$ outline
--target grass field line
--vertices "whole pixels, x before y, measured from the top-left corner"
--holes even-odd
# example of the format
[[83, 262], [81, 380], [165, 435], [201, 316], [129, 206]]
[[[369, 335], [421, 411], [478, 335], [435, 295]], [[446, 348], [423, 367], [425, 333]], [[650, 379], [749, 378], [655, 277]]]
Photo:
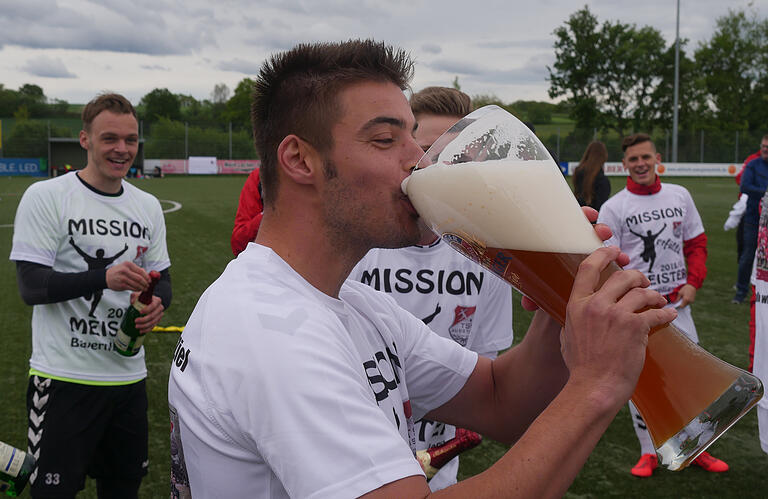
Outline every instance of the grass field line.
[[177, 211], [181, 209], [182, 208], [182, 204], [178, 202], [170, 200], [158, 200], [162, 203], [167, 203], [171, 204], [171, 208], [165, 209], [164, 208], [163, 213], [169, 213]]
[[[171, 204], [171, 207], [163, 210], [163, 213], [169, 213], [173, 212], [178, 211], [183, 207], [182, 203], [170, 200], [158, 200], [162, 203], [167, 203]], [[0, 224], [0, 228], [12, 228], [15, 226], [12, 224]]]

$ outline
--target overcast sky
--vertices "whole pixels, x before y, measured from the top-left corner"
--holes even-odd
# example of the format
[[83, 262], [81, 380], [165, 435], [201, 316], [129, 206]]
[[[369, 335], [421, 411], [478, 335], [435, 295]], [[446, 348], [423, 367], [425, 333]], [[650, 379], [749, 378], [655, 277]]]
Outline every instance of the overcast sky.
[[[547, 66], [553, 64], [553, 31], [586, 3], [601, 23], [607, 20], [657, 27], [669, 44], [675, 40], [676, 0], [464, 0], [0, 0], [0, 83], [13, 90], [28, 82], [41, 86], [47, 96], [81, 104], [105, 89], [125, 94], [135, 104], [153, 88], [164, 88], [200, 99], [210, 98], [215, 84], [224, 83], [233, 91], [240, 79], [254, 76], [267, 55], [305, 41], [335, 41], [353, 38], [373, 38], [406, 48], [416, 60], [414, 90], [430, 85], [450, 85], [456, 75], [463, 90], [471, 94], [492, 93], [508, 103], [517, 100], [548, 100]], [[681, 0], [680, 36], [689, 39], [689, 52], [712, 36], [716, 18], [751, 5], [762, 20], [768, 17], [768, 0]]]

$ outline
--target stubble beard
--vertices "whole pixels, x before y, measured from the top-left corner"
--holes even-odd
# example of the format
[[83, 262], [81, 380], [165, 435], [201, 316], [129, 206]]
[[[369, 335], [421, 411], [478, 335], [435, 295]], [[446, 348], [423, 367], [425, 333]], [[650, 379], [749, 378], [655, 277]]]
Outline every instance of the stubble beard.
[[[339, 178], [337, 168], [333, 162], [326, 159], [323, 165], [323, 173], [331, 188], [323, 205], [324, 217], [327, 229], [327, 234], [332, 245], [336, 247], [340, 255], [349, 252], [360, 255], [359, 259], [372, 248], [399, 248], [418, 244], [423, 232], [416, 220], [411, 221], [412, 230], [402, 226], [399, 220], [388, 220], [379, 225], [375, 225], [375, 219], [372, 215], [377, 208], [358, 201], [349, 194], [356, 192], [354, 188], [347, 185]], [[391, 205], [396, 208], [401, 202], [401, 195], [399, 191], [392, 194]]]

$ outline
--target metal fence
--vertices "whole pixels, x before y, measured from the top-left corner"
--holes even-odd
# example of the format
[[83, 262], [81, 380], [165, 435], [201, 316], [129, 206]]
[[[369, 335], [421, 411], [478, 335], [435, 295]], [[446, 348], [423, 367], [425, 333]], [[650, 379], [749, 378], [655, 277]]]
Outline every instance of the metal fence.
[[[192, 156], [214, 156], [221, 159], [256, 159], [257, 155], [254, 149], [251, 128], [229, 123], [191, 122], [166, 122], [140, 124], [140, 135], [144, 142], [144, 156], [148, 158], [183, 159]], [[727, 162], [740, 163], [749, 155], [757, 151], [761, 140], [768, 130], [741, 131], [731, 130], [691, 130], [678, 133], [678, 162], [719, 163]], [[3, 147], [0, 151], [0, 155], [7, 157], [47, 157], [49, 137], [77, 137], [80, 130], [69, 121], [65, 123], [59, 120], [28, 120], [23, 127], [24, 133], [14, 133], [12, 120], [3, 119]], [[609, 161], [618, 161], [622, 158], [621, 139], [616, 132], [580, 129], [565, 125], [536, 125], [537, 135], [559, 161], [578, 161], [591, 140], [602, 140], [609, 150]], [[664, 161], [671, 161], [672, 138], [670, 130], [654, 130], [651, 134]], [[11, 129], [5, 124], [11, 122]]]
[[[678, 155], [677, 162], [686, 163], [742, 163], [746, 157], [759, 150], [759, 146], [763, 136], [768, 134], [768, 130], [762, 131], [705, 130], [682, 131], [678, 135]], [[601, 132], [597, 130], [572, 129], [566, 133], [561, 129], [556, 129], [550, 133], [536, 133], [552, 153], [556, 155], [559, 161], [567, 161], [578, 162], [590, 141], [599, 140], [606, 144], [609, 154], [609, 161], [620, 161], [622, 157], [621, 139], [616, 132]], [[655, 130], [651, 135], [663, 161], [672, 161], [672, 130]]]

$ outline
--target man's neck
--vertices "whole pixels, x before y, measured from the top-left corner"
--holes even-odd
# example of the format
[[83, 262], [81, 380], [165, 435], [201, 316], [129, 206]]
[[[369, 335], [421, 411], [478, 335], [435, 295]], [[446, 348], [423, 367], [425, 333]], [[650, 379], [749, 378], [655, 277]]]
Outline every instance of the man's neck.
[[254, 242], [270, 248], [310, 284], [322, 292], [334, 298], [338, 298], [341, 287], [356, 263], [364, 256], [365, 252], [357, 251], [342, 244], [336, 245], [331, 244], [322, 230], [307, 230], [307, 227], [318, 227], [312, 221], [304, 220], [286, 221], [284, 217], [273, 217], [266, 209], [258, 233]]
[[77, 173], [81, 179], [97, 190], [110, 194], [115, 194], [119, 193], [122, 187], [122, 179], [120, 178], [115, 179], [106, 177], [100, 174], [95, 166], [89, 164]]

